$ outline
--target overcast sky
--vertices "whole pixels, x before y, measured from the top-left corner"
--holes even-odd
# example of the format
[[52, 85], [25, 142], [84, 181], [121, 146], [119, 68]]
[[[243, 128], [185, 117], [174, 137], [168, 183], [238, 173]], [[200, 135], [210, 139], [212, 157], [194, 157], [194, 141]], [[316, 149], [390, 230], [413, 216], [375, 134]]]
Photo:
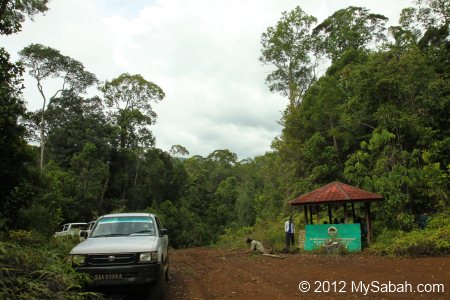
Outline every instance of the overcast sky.
[[[351, 6], [362, 6], [390, 18], [390, 24], [397, 24], [401, 9], [412, 5], [410, 0], [374, 0], [368, 1], [316, 0], [106, 0], [51, 0], [46, 16], [36, 16], [34, 22], [26, 21], [21, 33], [6, 37], [0, 37], [0, 44], [10, 52], [14, 60], [18, 59], [17, 52], [31, 43], [39, 43], [57, 49], [62, 53], [82, 62], [86, 69], [96, 74], [101, 81], [109, 80], [123, 73], [140, 74], [146, 79], [159, 85], [166, 93], [165, 100], [152, 106], [158, 115], [157, 124], [152, 128], [156, 139], [156, 146], [166, 151], [173, 145], [178, 144], [187, 148], [191, 155], [206, 156], [216, 149], [228, 149], [238, 155], [239, 159], [261, 155], [270, 150], [271, 141], [281, 133], [281, 127], [277, 123], [287, 103], [286, 99], [270, 92], [265, 84], [265, 78], [271, 69], [259, 63], [261, 34], [278, 21], [283, 11], [289, 11], [298, 5], [308, 14], [315, 16], [320, 22], [337, 10]], [[43, 105], [34, 83], [27, 77], [25, 95], [29, 111], [38, 109]], [[51, 86], [47, 84], [47, 94], [52, 94]]]

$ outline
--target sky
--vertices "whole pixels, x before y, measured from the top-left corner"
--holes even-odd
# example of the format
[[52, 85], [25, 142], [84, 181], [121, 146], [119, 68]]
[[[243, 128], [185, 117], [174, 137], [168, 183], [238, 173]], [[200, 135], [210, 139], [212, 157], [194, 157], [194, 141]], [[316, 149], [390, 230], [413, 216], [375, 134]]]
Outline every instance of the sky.
[[[182, 145], [193, 155], [207, 156], [215, 150], [226, 149], [237, 154], [239, 159], [252, 158], [271, 150], [270, 146], [275, 137], [281, 134], [282, 127], [278, 122], [288, 100], [280, 95], [271, 93], [265, 83], [265, 79], [272, 69], [259, 63], [261, 34], [270, 26], [274, 26], [280, 18], [283, 11], [289, 11], [299, 6], [308, 14], [316, 17], [320, 23], [337, 10], [351, 6], [360, 6], [389, 17], [389, 25], [396, 25], [402, 8], [412, 6], [411, 0], [296, 0], [83, 0], [50, 0], [48, 12], [24, 23], [21, 33], [0, 37], [0, 44], [10, 52], [13, 60], [18, 60], [17, 52], [31, 43], [38, 43], [57, 49], [63, 54], [79, 61], [102, 81], [113, 79], [123, 73], [140, 74], [147, 80], [155, 83], [163, 89], [166, 95], [164, 101], [152, 105], [158, 116], [157, 121], [152, 130], [156, 138], [156, 146], [167, 152], [172, 145]], [[24, 96], [30, 111], [41, 108], [42, 102], [33, 79], [26, 76]], [[49, 82], [43, 86], [49, 96], [56, 91], [55, 83]]]

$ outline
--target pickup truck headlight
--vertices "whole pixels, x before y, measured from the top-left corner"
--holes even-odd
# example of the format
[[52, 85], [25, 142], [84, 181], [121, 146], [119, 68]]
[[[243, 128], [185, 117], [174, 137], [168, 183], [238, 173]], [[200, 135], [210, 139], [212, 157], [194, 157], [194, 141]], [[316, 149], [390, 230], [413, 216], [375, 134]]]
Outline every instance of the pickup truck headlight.
[[72, 255], [71, 259], [73, 264], [76, 265], [84, 265], [85, 263], [85, 255]]
[[154, 251], [153, 252], [149, 252], [141, 253], [139, 256], [139, 262], [142, 263], [153, 263], [158, 261], [158, 252]]

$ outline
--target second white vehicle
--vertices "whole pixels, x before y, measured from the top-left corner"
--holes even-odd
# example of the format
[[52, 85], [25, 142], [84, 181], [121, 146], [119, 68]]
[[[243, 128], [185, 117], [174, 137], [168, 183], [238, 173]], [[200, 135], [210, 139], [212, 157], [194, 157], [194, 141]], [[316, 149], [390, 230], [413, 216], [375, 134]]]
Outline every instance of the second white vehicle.
[[87, 223], [66, 223], [68, 224], [64, 224], [62, 230], [55, 233], [54, 236], [55, 237], [70, 236], [78, 236], [80, 232], [81, 229], [86, 226]]
[[79, 234], [80, 236], [80, 241], [83, 241], [88, 236], [89, 236], [96, 222], [97, 221], [92, 221], [88, 223], [81, 229], [81, 230]]

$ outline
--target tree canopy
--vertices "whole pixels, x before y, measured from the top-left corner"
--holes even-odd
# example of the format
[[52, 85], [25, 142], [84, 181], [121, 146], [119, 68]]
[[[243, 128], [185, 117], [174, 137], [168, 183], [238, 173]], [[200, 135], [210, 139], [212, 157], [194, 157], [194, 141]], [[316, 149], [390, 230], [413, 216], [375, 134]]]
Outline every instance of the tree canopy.
[[43, 104], [40, 113], [40, 146], [41, 150], [40, 163], [40, 169], [43, 170], [45, 147], [45, 113], [47, 101], [47, 97], [43, 88], [43, 81], [52, 78], [58, 78], [63, 79], [60, 88], [50, 97], [50, 101], [64, 91], [69, 91], [76, 94], [82, 94], [86, 92], [87, 88], [97, 83], [97, 78], [93, 73], [86, 71], [81, 63], [67, 56], [62, 55], [58, 50], [39, 44], [31, 44], [20, 51], [21, 62], [25, 67], [29, 69], [29, 73], [36, 81], [39, 92], [43, 99]]
[[[416, 7], [403, 9], [398, 26], [385, 29], [387, 18], [362, 7], [349, 7], [337, 11], [316, 26], [317, 19], [297, 7], [281, 14], [279, 21], [262, 33], [260, 62], [271, 67], [266, 80], [269, 90], [283, 95], [289, 101], [280, 118], [282, 133], [273, 140], [271, 152], [239, 161], [237, 154], [226, 148], [212, 150], [207, 156], [191, 155], [185, 147], [176, 144], [166, 151], [156, 147], [152, 127], [158, 118], [154, 107], [166, 97], [162, 87], [141, 75], [125, 73], [99, 85], [97, 95], [86, 96], [86, 89], [99, 83], [96, 76], [85, 69], [82, 63], [62, 54], [58, 50], [39, 44], [28, 45], [20, 53], [22, 63], [12, 63], [4, 49], [0, 49], [0, 157], [0, 213], [0, 233], [6, 231], [5, 227], [37, 230], [49, 236], [61, 222], [88, 221], [109, 212], [142, 211], [158, 213], [171, 235], [172, 247], [185, 247], [214, 244], [229, 233], [247, 233], [260, 224], [277, 221], [292, 213], [289, 201], [319, 186], [338, 180], [384, 195], [385, 201], [372, 208], [379, 231], [412, 231], [419, 215], [425, 212], [432, 215], [447, 214], [450, 206], [449, 184], [450, 162], [449, 112], [450, 108], [449, 55], [450, 51], [448, 1], [434, 0], [417, 0]], [[4, 1], [0, 3], [1, 34], [9, 34], [18, 30], [25, 15], [46, 11], [47, 1]], [[24, 67], [35, 80], [43, 100], [42, 110], [32, 113], [26, 111], [21, 92]], [[41, 145], [26, 144], [27, 117], [40, 125]], [[42, 81], [55, 78], [62, 84], [54, 92], [44, 91]], [[319, 61], [325, 70], [322, 75], [317, 72]], [[336, 213], [343, 216], [344, 210], [336, 207]], [[44, 144], [47, 152], [43, 160]]]
[[35, 15], [39, 13], [45, 13], [48, 9], [47, 5], [49, 0], [3, 0], [0, 4], [0, 34], [8, 35], [19, 32], [22, 28], [22, 24], [25, 20], [27, 16], [31, 18]]
[[278, 92], [289, 99], [289, 106], [294, 107], [300, 104], [304, 94], [315, 78], [314, 54], [316, 50], [316, 41], [311, 34], [311, 28], [317, 21], [315, 17], [306, 14], [300, 7], [296, 7], [295, 9], [289, 12], [283, 12], [282, 17], [274, 27], [268, 27], [267, 31], [262, 34], [261, 45], [262, 43], [262, 53], [259, 59], [263, 64], [272, 64], [276, 69], [267, 76], [266, 82], [272, 92]]

